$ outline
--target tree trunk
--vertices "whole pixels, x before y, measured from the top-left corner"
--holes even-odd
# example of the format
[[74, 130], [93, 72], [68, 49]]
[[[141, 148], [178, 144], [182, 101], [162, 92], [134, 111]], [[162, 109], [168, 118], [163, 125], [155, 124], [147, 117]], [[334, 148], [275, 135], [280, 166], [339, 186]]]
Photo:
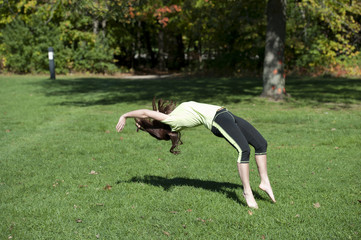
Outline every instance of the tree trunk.
[[165, 71], [166, 69], [165, 59], [164, 42], [164, 31], [161, 29], [160, 28], [158, 35], [158, 69], [161, 71]]
[[102, 36], [104, 40], [106, 37], [106, 27], [107, 21], [108, 20], [104, 19], [102, 21]]
[[152, 49], [151, 38], [151, 36], [145, 22], [143, 22], [141, 23], [144, 37], [145, 45], [151, 60], [151, 68], [154, 68], [156, 64], [155, 63], [155, 55]]
[[183, 68], [185, 65], [184, 49], [185, 49], [183, 41], [182, 34], [178, 34], [177, 36], [176, 34], [177, 49], [176, 60], [178, 63], [178, 65], [179, 69]]
[[263, 75], [263, 91], [261, 96], [274, 98], [275, 99], [283, 99], [286, 95], [285, 84], [284, 61], [285, 35], [286, 37], [286, 0], [268, 0], [267, 9], [267, 27], [266, 40], [265, 53]]
[[97, 18], [95, 16], [93, 19], [93, 33], [96, 37], [98, 34], [99, 22]]

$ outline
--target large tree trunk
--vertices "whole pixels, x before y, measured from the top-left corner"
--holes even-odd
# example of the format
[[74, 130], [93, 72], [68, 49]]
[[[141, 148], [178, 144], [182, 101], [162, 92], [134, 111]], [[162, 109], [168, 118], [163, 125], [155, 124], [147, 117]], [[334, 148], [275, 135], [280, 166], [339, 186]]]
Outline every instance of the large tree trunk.
[[267, 28], [266, 39], [265, 54], [263, 74], [263, 89], [262, 96], [266, 97], [270, 97], [276, 99], [281, 99], [286, 96], [285, 84], [284, 61], [285, 35], [286, 37], [286, 0], [268, 0], [267, 9]]

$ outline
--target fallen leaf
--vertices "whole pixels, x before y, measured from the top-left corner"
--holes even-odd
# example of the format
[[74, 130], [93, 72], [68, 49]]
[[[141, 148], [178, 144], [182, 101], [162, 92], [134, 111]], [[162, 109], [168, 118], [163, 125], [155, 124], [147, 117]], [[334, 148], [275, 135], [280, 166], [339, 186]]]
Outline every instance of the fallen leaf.
[[168, 236], [170, 236], [170, 233], [165, 231], [163, 231], [163, 235], [164, 234]]
[[105, 133], [110, 133], [110, 131], [108, 130], [106, 130]]
[[9, 133], [11, 130], [10, 129], [6, 129], [5, 132]]
[[205, 223], [207, 221], [201, 218], [197, 218], [197, 220], [202, 222]]
[[111, 190], [112, 186], [108, 184], [104, 187], [104, 190]]
[[92, 170], [91, 171], [89, 174], [93, 175], [97, 175], [98, 173], [96, 171]]
[[253, 215], [253, 212], [250, 210], [248, 210], [248, 214], [251, 215]]
[[318, 202], [313, 204], [314, 208], [320, 208], [320, 203]]
[[331, 131], [336, 131], [336, 128], [332, 128]]
[[263, 236], [262, 234], [261, 239], [263, 239], [264, 240], [265, 238], [264, 234]]
[[189, 212], [192, 212], [192, 209], [188, 209], [185, 211]]
[[97, 203], [96, 206], [104, 206], [104, 204], [102, 203]]
[[301, 216], [298, 214], [297, 213], [295, 217], [297, 217], [297, 218]]
[[82, 220], [81, 219], [77, 219], [76, 222], [78, 223], [82, 223]]
[[125, 139], [121, 136], [120, 139], [121, 141]]
[[53, 183], [53, 187], [57, 187], [59, 184], [59, 182], [64, 182], [64, 180], [55, 179], [57, 180]]
[[338, 147], [336, 145], [335, 150], [338, 150], [340, 148]]

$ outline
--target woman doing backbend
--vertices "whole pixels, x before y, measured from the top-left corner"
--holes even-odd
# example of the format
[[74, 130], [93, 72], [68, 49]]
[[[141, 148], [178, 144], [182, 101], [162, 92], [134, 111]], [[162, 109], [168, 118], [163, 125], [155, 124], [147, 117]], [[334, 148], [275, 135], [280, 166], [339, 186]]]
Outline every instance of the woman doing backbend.
[[245, 120], [236, 116], [226, 109], [221, 106], [200, 103], [192, 101], [188, 102], [184, 102], [177, 107], [173, 102], [166, 103], [161, 100], [158, 101], [158, 110], [154, 98], [153, 100], [153, 110], [142, 109], [133, 111], [123, 114], [120, 118], [116, 127], [118, 132], [122, 131], [125, 125], [127, 118], [135, 118], [137, 128], [147, 132], [154, 137], [160, 140], [172, 140], [172, 146], [170, 150], [174, 155], [180, 153], [177, 149], [178, 145], [183, 143], [180, 140], [180, 131], [187, 128], [203, 125], [212, 132], [216, 136], [225, 138], [238, 152], [237, 164], [238, 170], [243, 186], [243, 195], [249, 207], [254, 208], [259, 208], [255, 200], [250, 186], [249, 175], [249, 167], [250, 149], [249, 145], [253, 146], [255, 150], [255, 157], [260, 177], [260, 181], [259, 188], [267, 193], [272, 201], [276, 202], [268, 176], [267, 169], [267, 159], [266, 155], [267, 149], [267, 142], [257, 130], [249, 123]]

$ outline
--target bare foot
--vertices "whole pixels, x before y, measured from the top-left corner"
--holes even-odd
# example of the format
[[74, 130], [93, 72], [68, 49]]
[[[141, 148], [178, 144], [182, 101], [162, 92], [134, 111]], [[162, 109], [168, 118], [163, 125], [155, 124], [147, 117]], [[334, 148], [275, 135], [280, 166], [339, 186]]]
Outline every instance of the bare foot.
[[271, 184], [262, 184], [262, 182], [259, 186], [260, 189], [267, 193], [270, 198], [273, 202], [276, 202], [272, 189], [270, 185]]
[[249, 194], [243, 193], [243, 195], [247, 203], [248, 207], [256, 209], [258, 209], [258, 205], [254, 198], [253, 194], [251, 193]]

